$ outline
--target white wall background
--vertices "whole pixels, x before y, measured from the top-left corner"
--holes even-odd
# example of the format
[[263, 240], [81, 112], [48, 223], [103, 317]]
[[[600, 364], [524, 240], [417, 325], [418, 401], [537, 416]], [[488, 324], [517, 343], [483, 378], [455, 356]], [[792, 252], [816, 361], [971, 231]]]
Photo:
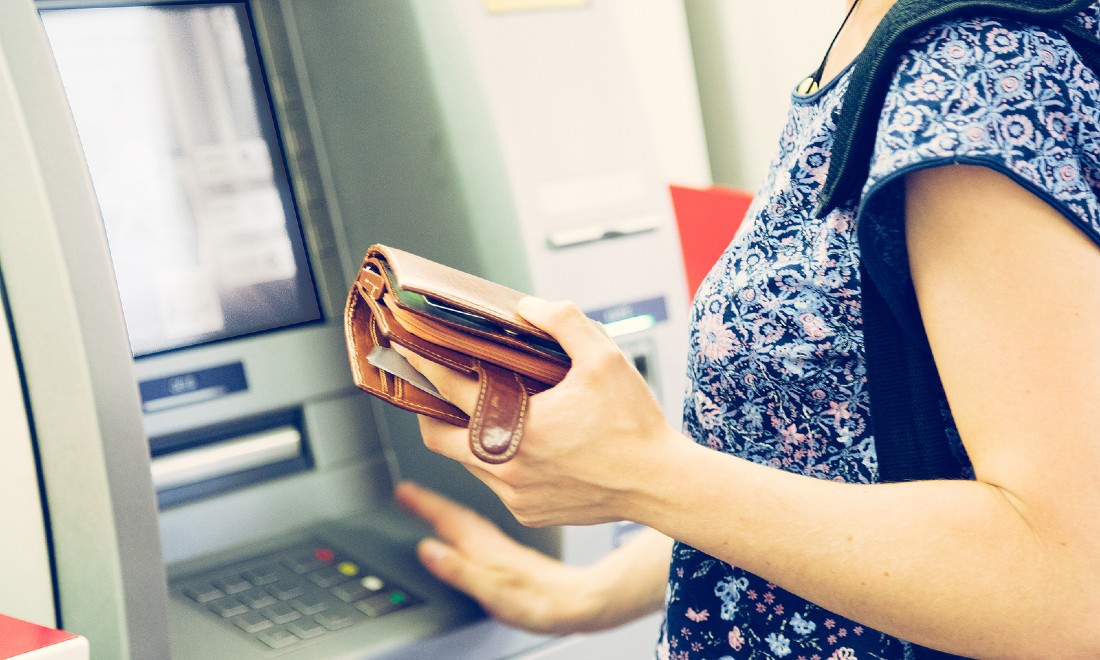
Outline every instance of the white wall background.
[[668, 183], [707, 188], [712, 181], [703, 129], [693, 60], [683, 0], [616, 0], [615, 10], [621, 38], [638, 86], [665, 178]]
[[684, 0], [690, 31], [714, 182], [755, 192], [775, 152], [778, 138], [785, 122], [791, 92], [797, 83], [817, 67], [832, 36], [843, 17], [843, 0]]

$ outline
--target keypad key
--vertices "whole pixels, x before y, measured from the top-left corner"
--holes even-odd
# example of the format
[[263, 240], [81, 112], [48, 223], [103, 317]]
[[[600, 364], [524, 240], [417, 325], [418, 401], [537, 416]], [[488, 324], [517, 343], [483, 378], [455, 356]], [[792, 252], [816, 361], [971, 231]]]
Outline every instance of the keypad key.
[[313, 620], [307, 619], [290, 624], [286, 629], [301, 639], [312, 639], [328, 632], [327, 628]]
[[285, 603], [278, 603], [260, 611], [268, 618], [276, 624], [284, 624], [298, 619], [302, 616], [296, 609]]
[[214, 581], [214, 585], [228, 594], [236, 594], [250, 589], [253, 585], [247, 580], [238, 575], [221, 578]]
[[281, 580], [267, 587], [268, 592], [279, 600], [284, 601], [301, 596], [304, 592], [303, 587], [289, 580]]
[[274, 649], [281, 649], [296, 643], [299, 639], [296, 635], [289, 631], [279, 629], [258, 635], [258, 639]]
[[328, 604], [323, 596], [312, 594], [307, 594], [290, 602], [291, 606], [304, 615], [308, 616], [320, 613], [328, 608]]
[[388, 593], [375, 595], [355, 603], [355, 607], [370, 617], [378, 617], [417, 603], [416, 599], [401, 591], [393, 591]]
[[319, 614], [314, 617], [315, 620], [329, 630], [333, 631], [345, 628], [355, 623], [356, 618], [348, 613], [336, 610], [333, 610]]
[[329, 588], [348, 580], [349, 576], [341, 572], [335, 567], [330, 566], [323, 568], [312, 573], [308, 576], [313, 583], [322, 588]]
[[238, 598], [252, 609], [259, 609], [273, 604], [277, 602], [276, 598], [266, 591], [256, 588], [254, 588], [238, 595]]
[[348, 603], [351, 603], [366, 597], [372, 593], [368, 589], [358, 582], [350, 582], [332, 588], [331, 592], [338, 598]]
[[274, 623], [258, 612], [248, 612], [234, 619], [234, 623], [243, 630], [248, 633], [256, 633], [267, 629], [273, 627]]
[[399, 607], [391, 602], [385, 595], [379, 595], [354, 603], [355, 607], [370, 617], [377, 617], [382, 616], [391, 612]]
[[379, 617], [401, 608], [404, 604], [392, 601], [389, 594], [379, 594], [355, 603], [355, 607], [370, 617]]
[[296, 574], [304, 574], [321, 567], [325, 564], [312, 553], [297, 555], [287, 558], [283, 561], [284, 565]]
[[199, 604], [205, 604], [218, 599], [225, 595], [222, 591], [210, 585], [198, 585], [184, 590], [184, 594]]
[[317, 559], [316, 555], [311, 552], [303, 552], [305, 553], [295, 554], [283, 560], [283, 565], [289, 569], [300, 575], [311, 571], [315, 571], [325, 564], [321, 560]]
[[267, 564], [249, 570], [242, 573], [242, 576], [256, 586], [263, 586], [277, 581], [280, 578], [278, 566], [271, 564]]
[[249, 607], [234, 598], [225, 598], [208, 604], [209, 609], [224, 618], [230, 618], [245, 613], [249, 611]]

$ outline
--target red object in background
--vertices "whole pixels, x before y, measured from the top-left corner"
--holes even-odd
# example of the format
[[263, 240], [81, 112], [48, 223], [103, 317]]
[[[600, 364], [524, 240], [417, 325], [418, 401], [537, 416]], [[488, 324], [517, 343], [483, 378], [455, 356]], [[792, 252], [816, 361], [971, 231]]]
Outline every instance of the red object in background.
[[670, 186], [671, 195], [679, 230], [689, 296], [693, 296], [704, 278], [732, 240], [752, 201], [752, 195], [743, 191], [715, 186], [705, 189]]
[[[67, 658], [87, 657], [87, 645], [78, 635], [38, 625], [0, 614], [0, 658], [8, 659], [23, 656], [34, 657]], [[75, 643], [76, 639], [81, 642], [72, 648], [72, 655], [65, 653], [70, 647], [59, 645]], [[54, 647], [59, 653], [46, 655], [41, 652], [48, 647]]]

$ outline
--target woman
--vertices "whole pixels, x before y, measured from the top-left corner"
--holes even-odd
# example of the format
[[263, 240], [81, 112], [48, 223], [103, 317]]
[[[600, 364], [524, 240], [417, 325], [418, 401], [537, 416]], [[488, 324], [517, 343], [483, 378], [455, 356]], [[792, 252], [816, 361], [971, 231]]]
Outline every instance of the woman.
[[[470, 455], [465, 430], [424, 418], [421, 430], [430, 449], [466, 464], [528, 526], [633, 520], [651, 528], [594, 567], [570, 568], [515, 544], [475, 515], [409, 483], [398, 487], [398, 499], [434, 524], [439, 538], [422, 542], [420, 558], [436, 576], [471, 594], [493, 614], [522, 628], [561, 633], [605, 628], [665, 606], [666, 621], [658, 646], [659, 657], [904, 658], [918, 645], [971, 657], [1100, 657], [1100, 352], [1100, 139], [1100, 84], [1059, 31], [1008, 18], [948, 18], [912, 40], [896, 63], [877, 126], [869, 176], [860, 192], [819, 217], [816, 211], [853, 62], [894, 2], [846, 0], [852, 10], [814, 84], [795, 94], [780, 152], [741, 231], [695, 298], [684, 434], [668, 426], [645, 384], [609, 339], [570, 305], [528, 299], [522, 315], [557, 338], [574, 361], [562, 384], [534, 398], [522, 449], [511, 462], [492, 467]], [[857, 222], [887, 222], [870, 211], [888, 208], [883, 199], [898, 203], [900, 258], [883, 258], [913, 300], [899, 316], [916, 320], [932, 349], [945, 397], [944, 434], [958, 440], [958, 479], [881, 484], [864, 376]], [[414, 362], [450, 399], [470, 411], [476, 387], [428, 362]], [[1095, 33], [1100, 10], [1093, 6], [1074, 20]]]

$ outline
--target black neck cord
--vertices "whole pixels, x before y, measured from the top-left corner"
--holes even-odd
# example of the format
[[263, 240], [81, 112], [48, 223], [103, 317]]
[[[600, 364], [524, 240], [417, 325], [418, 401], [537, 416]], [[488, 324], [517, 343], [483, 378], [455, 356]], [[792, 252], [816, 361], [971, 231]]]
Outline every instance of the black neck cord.
[[802, 84], [803, 93], [808, 94], [816, 92], [820, 87], [821, 80], [831, 52], [836, 42], [844, 28], [856, 9], [859, 0], [855, 0], [852, 5], [830, 43], [818, 68], [814, 74]]

